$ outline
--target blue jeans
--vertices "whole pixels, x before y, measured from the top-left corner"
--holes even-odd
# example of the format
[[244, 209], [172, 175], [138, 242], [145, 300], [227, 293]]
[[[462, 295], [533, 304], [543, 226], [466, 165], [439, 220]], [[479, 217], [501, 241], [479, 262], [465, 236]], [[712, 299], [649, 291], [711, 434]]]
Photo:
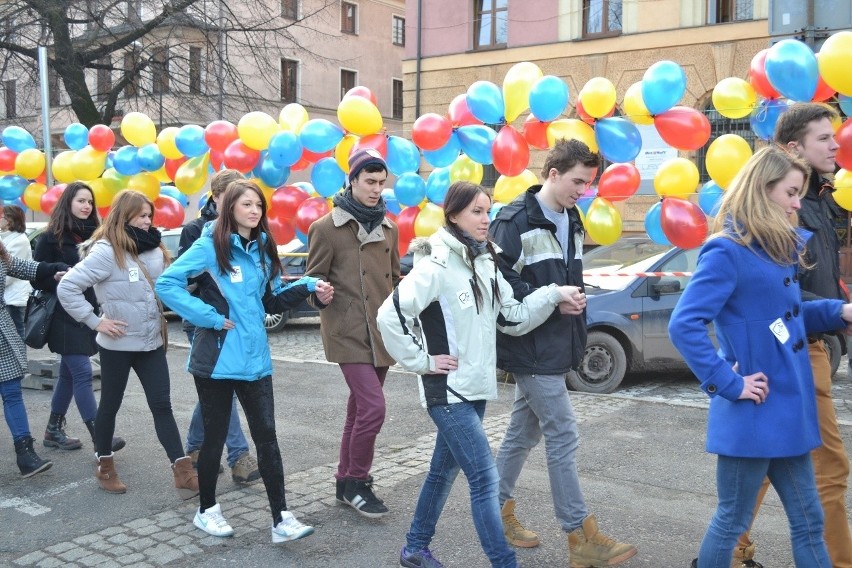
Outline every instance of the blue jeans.
[[802, 456], [768, 459], [718, 456], [716, 477], [719, 503], [701, 545], [698, 562], [699, 568], [729, 568], [732, 558], [732, 552], [738, 537], [749, 528], [758, 492], [764, 479], [768, 476], [783, 504], [790, 526], [794, 564], [800, 568], [832, 568], [823, 536], [824, 524], [823, 513], [817, 491], [810, 453]]
[[421, 489], [410, 530], [406, 536], [406, 547], [411, 553], [428, 547], [435, 533], [436, 525], [456, 477], [461, 469], [468, 480], [473, 520], [482, 548], [494, 567], [516, 567], [517, 563], [514, 551], [509, 548], [504, 536], [498, 496], [498, 481], [497, 471], [482, 423], [486, 401], [474, 401], [429, 407], [428, 412], [437, 427], [436, 443], [428, 474]]
[[14, 441], [30, 436], [29, 424], [25, 406], [23, 400], [21, 384], [23, 376], [18, 378], [0, 382], [0, 395], [2, 398], [4, 413], [4, 417], [9, 428]]
[[[241, 428], [237, 406], [237, 395], [233, 395], [229, 424], [225, 444], [228, 450], [227, 462], [232, 469], [239, 458], [249, 451], [248, 443]], [[201, 413], [201, 405], [199, 401], [194, 408], [186, 439], [186, 452], [189, 453], [200, 449], [204, 439], [204, 426]], [[194, 329], [185, 331], [190, 344], [192, 343], [194, 335]]]
[[545, 448], [551, 492], [556, 517], [565, 532], [571, 532], [580, 527], [588, 512], [580, 486], [575, 454], [580, 443], [576, 419], [563, 375], [532, 375], [515, 373], [515, 399], [509, 426], [497, 454], [496, 463], [500, 478], [500, 504], [512, 498], [515, 485], [531, 449], [537, 445], [544, 435]]
[[13, 322], [18, 333], [23, 339], [25, 335], [25, 324], [26, 306], [19, 306], [7, 305], [6, 308]]
[[58, 414], [66, 415], [73, 396], [83, 421], [86, 422], [95, 419], [98, 407], [94, 394], [92, 383], [92, 370], [90, 358], [84, 354], [65, 354], [60, 356], [60, 367], [58, 379], [55, 384], [51, 405], [51, 412]]

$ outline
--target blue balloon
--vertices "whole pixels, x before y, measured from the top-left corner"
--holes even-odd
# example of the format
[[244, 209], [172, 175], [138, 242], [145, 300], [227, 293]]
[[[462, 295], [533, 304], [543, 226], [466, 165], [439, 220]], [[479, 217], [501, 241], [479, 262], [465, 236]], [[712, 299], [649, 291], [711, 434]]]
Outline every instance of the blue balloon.
[[184, 208], [188, 207], [189, 203], [188, 196], [180, 191], [176, 187], [168, 185], [162, 185], [160, 188], [160, 194], [168, 196], [173, 198], [177, 200]]
[[302, 145], [310, 151], [316, 153], [324, 153], [334, 148], [343, 138], [344, 132], [340, 127], [325, 119], [311, 119], [306, 122], [302, 128], [299, 135]]
[[72, 123], [66, 127], [63, 138], [68, 147], [73, 150], [79, 150], [85, 147], [88, 143], [89, 129], [80, 123]]
[[303, 244], [308, 244], [308, 235], [302, 232], [297, 229], [295, 229], [295, 235], [298, 240]]
[[400, 205], [408, 207], [415, 206], [421, 203], [426, 196], [426, 185], [422, 178], [416, 173], [406, 173], [398, 177], [394, 190], [395, 195]]
[[150, 143], [138, 148], [137, 153], [138, 163], [142, 169], [151, 172], [157, 171], [164, 166], [165, 158], [160, 151], [156, 143]]
[[661, 221], [661, 211], [662, 201], [659, 201], [650, 208], [646, 214], [644, 222], [645, 229], [651, 240], [659, 244], [666, 245], [671, 245], [662, 228]]
[[641, 134], [634, 123], [621, 117], [604, 118], [596, 121], [594, 129], [597, 143], [601, 154], [610, 161], [616, 163], [624, 163], [633, 161], [639, 154], [642, 144]]
[[29, 211], [29, 209], [25, 203], [23, 201], [21, 197], [17, 198], [12, 204], [22, 209], [23, 212], [25, 213]]
[[113, 161], [114, 161], [115, 150], [111, 150], [107, 152], [107, 154], [105, 164], [105, 169], [115, 168], [114, 167]]
[[121, 174], [129, 176], [134, 175], [141, 172], [142, 170], [138, 157], [138, 152], [136, 147], [129, 145], [117, 150], [113, 158], [113, 166], [115, 170]]
[[596, 196], [592, 195], [593, 196], [580, 197], [576, 203], [576, 206], [582, 211], [583, 215], [587, 214], [591, 204], [594, 200]]
[[817, 88], [819, 75], [817, 60], [811, 48], [804, 43], [794, 39], [785, 39], [772, 46], [767, 53], [765, 61], [765, 75], [772, 86], [782, 96], [798, 102], [811, 102]]
[[210, 199], [211, 195], [208, 191], [202, 195], [199, 199], [199, 204], [198, 206], [199, 210], [203, 209], [209, 199]]
[[389, 136], [387, 142], [387, 153], [386, 162], [389, 170], [393, 175], [398, 176], [410, 172], [415, 172], [419, 169], [420, 163], [420, 154], [417, 147], [410, 141], [404, 138], [396, 136]]
[[381, 194], [385, 204], [387, 211], [394, 215], [398, 215], [402, 209], [402, 208], [395, 196], [394, 189], [389, 187], [384, 188]]
[[484, 165], [493, 164], [492, 147], [497, 134], [493, 129], [485, 125], [467, 125], [458, 128], [456, 133], [462, 149], [466, 155], [476, 162]]
[[4, 201], [14, 201], [20, 197], [30, 182], [21, 176], [13, 175], [0, 177], [0, 198]]
[[562, 114], [567, 106], [569, 101], [569, 89], [563, 80], [555, 76], [550, 75], [540, 78], [533, 86], [529, 95], [529, 105], [531, 113], [540, 121], [545, 122], [554, 120]]
[[280, 186], [284, 185], [290, 174], [290, 167], [281, 167], [275, 164], [267, 154], [264, 158], [260, 166], [260, 169], [258, 177], [263, 183], [272, 188], [276, 188]]
[[326, 157], [318, 161], [313, 167], [311, 173], [311, 181], [318, 194], [323, 197], [329, 197], [333, 195], [343, 187], [346, 180], [346, 175], [333, 157]]
[[458, 157], [461, 151], [461, 144], [457, 132], [453, 132], [445, 145], [438, 149], [433, 151], [423, 151], [423, 156], [427, 163], [436, 168], [446, 167], [452, 164]]
[[486, 124], [499, 124], [504, 121], [504, 103], [501, 89], [493, 83], [486, 81], [475, 81], [468, 89], [466, 95], [466, 101], [469, 108], [474, 117]]
[[499, 213], [501, 209], [506, 205], [502, 203], [496, 202], [492, 205], [489, 211], [489, 221], [493, 221]]
[[426, 196], [429, 201], [437, 205], [443, 205], [444, 200], [451, 183], [449, 167], [435, 168], [427, 178], [426, 185]]
[[840, 108], [844, 114], [848, 117], [852, 116], [852, 96], [840, 94], [838, 97], [838, 101]]
[[704, 213], [709, 216], [715, 216], [718, 210], [723, 194], [723, 189], [712, 180], [705, 183], [699, 191], [698, 200], [699, 206]]
[[680, 102], [686, 92], [686, 76], [681, 66], [674, 62], [664, 60], [653, 64], [645, 71], [641, 84], [642, 99], [645, 105], [651, 115], [656, 115], [668, 110]]
[[8, 126], [2, 130], [2, 140], [3, 144], [15, 152], [19, 153], [27, 149], [36, 148], [36, 143], [31, 134], [21, 127], [15, 126]]
[[779, 99], [766, 99], [760, 103], [750, 117], [750, 122], [752, 129], [758, 137], [764, 140], [771, 141], [774, 137], [774, 131], [778, 118], [789, 108], [786, 101]]
[[189, 158], [200, 156], [209, 151], [209, 147], [204, 136], [205, 132], [204, 128], [198, 125], [190, 124], [180, 127], [175, 136], [175, 145], [180, 152]]
[[269, 143], [268, 150], [268, 156], [278, 167], [288, 167], [293, 165], [299, 161], [303, 152], [303, 147], [298, 135], [289, 131], [281, 131], [274, 134]]

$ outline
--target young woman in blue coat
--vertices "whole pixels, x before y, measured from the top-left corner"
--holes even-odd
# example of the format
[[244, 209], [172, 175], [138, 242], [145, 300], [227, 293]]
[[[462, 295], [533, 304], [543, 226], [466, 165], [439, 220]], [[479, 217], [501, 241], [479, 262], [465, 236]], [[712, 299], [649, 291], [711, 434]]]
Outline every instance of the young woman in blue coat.
[[[284, 288], [281, 284], [281, 269], [275, 242], [269, 231], [264, 197], [257, 185], [247, 179], [230, 183], [221, 199], [219, 219], [205, 226], [200, 238], [167, 269], [157, 282], [156, 291], [168, 306], [196, 327], [187, 369], [194, 377], [201, 407], [204, 437], [198, 460], [200, 503], [193, 524], [209, 534], [222, 537], [233, 536], [233, 530], [224, 517], [215, 496], [219, 465], [227, 432], [234, 392], [242, 405], [258, 455], [258, 465], [271, 507], [273, 522], [271, 531], [273, 543], [298, 539], [313, 534], [313, 528], [302, 524], [287, 510], [283, 467], [275, 429], [275, 414], [272, 384], [272, 363], [263, 321], [265, 313], [280, 313], [303, 301], [312, 291], [324, 296], [332, 289], [329, 285], [314, 278], [305, 277]], [[197, 296], [190, 294], [186, 289], [190, 277], [197, 282]]]
[[[669, 327], [670, 336], [701, 383], [701, 388], [711, 397], [707, 429], [706, 451], [717, 454], [717, 482], [718, 506], [702, 542], [697, 563], [698, 568], [728, 568], [737, 537], [749, 527], [759, 488], [767, 475], [782, 501], [790, 524], [794, 565], [805, 568], [831, 568], [823, 537], [823, 514], [817, 493], [810, 451], [821, 444], [817, 420], [815, 396], [807, 348], [807, 333], [843, 329], [852, 319], [852, 305], [833, 300], [802, 301], [798, 280], [798, 266], [810, 234], [794, 227], [793, 216], [799, 208], [809, 167], [779, 147], [760, 149], [746, 164], [726, 192], [717, 215], [715, 232], [702, 247], [695, 273], [673, 313]], [[708, 335], [707, 324], [713, 322], [720, 349], [715, 348]]]

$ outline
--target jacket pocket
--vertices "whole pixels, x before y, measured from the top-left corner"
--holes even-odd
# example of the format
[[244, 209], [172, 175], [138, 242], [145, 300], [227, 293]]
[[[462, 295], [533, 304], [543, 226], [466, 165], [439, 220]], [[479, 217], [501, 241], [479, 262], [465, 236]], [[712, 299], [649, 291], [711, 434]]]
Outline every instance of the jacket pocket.
[[357, 322], [350, 321], [354, 311], [353, 306], [355, 300], [350, 300], [346, 305], [344, 309], [338, 312], [333, 314], [333, 316], [336, 320], [333, 329], [332, 336], [338, 337], [344, 334], [348, 331], [348, 328]]

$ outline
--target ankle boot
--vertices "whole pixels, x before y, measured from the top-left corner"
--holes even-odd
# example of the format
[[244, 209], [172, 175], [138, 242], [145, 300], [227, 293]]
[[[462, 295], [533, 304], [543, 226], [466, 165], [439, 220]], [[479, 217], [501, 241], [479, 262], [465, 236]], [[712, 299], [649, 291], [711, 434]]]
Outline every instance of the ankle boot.
[[101, 488], [108, 493], [119, 494], [125, 494], [127, 489], [126, 486], [120, 479], [115, 468], [113, 454], [106, 456], [98, 456], [98, 465], [96, 469], [96, 477]]
[[[114, 452], [121, 450], [126, 444], [124, 439], [118, 436], [113, 436], [111, 449], [113, 453]], [[88, 421], [83, 421], [88, 430], [92, 439], [93, 445], [95, 445], [95, 423], [93, 419]]]
[[586, 568], [617, 565], [634, 556], [638, 552], [633, 545], [617, 542], [600, 532], [594, 515], [589, 515], [584, 520], [581, 527], [568, 534], [569, 555], [571, 568]]
[[46, 447], [54, 447], [65, 450], [70, 450], [79, 449], [83, 446], [79, 439], [68, 436], [64, 430], [66, 422], [64, 414], [51, 413], [44, 435], [43, 445]]
[[17, 464], [21, 473], [22, 477], [27, 478], [48, 469], [53, 465], [51, 461], [40, 458], [33, 449], [34, 438], [28, 436], [14, 441], [15, 450], [17, 455]]
[[515, 499], [508, 499], [504, 504], [501, 510], [504, 534], [508, 543], [513, 546], [525, 548], [531, 548], [539, 545], [540, 541], [536, 533], [525, 528], [516, 517], [514, 512], [515, 508]]
[[176, 460], [172, 466], [175, 487], [180, 497], [185, 500], [192, 498], [199, 494], [198, 477], [197, 472], [192, 466], [191, 459], [188, 455]]

